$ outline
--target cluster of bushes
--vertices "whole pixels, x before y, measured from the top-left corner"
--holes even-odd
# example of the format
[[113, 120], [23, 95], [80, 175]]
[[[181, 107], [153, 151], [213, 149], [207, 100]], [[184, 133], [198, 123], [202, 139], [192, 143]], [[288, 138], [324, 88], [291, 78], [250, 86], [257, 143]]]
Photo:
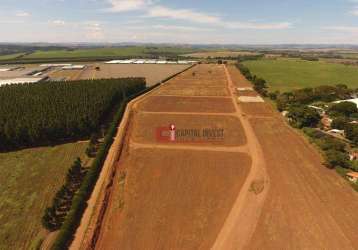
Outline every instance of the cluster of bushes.
[[321, 119], [320, 114], [314, 109], [307, 106], [297, 105], [293, 105], [289, 107], [289, 112], [287, 116], [289, 119], [291, 125], [298, 128], [309, 127], [317, 127]]
[[342, 102], [340, 103], [334, 104], [329, 108], [328, 112], [330, 116], [334, 118], [331, 125], [334, 129], [344, 130], [346, 138], [350, 140], [355, 144], [358, 145], [358, 124], [351, 122], [358, 119], [358, 109], [356, 105], [356, 104], [349, 102]]
[[255, 91], [256, 91], [261, 95], [265, 97], [268, 93], [267, 88], [268, 88], [265, 80], [256, 76], [257, 75], [252, 75], [250, 71], [247, 67], [240, 63], [239, 63], [235, 65], [245, 77], [247, 80], [251, 81], [254, 86]]
[[97, 131], [101, 121], [113, 110], [113, 107], [122, 101], [124, 95], [131, 95], [146, 88], [145, 78], [125, 78], [123, 79], [87, 80], [68, 82], [44, 82], [20, 85], [8, 85], [0, 87], [0, 142], [0, 151], [10, 150], [19, 148], [46, 145], [67, 140], [75, 140], [89, 137], [93, 131]]
[[82, 166], [82, 162], [81, 162], [80, 158], [77, 158], [67, 173], [65, 184], [61, 188], [56, 194], [50, 207], [46, 208], [45, 212], [42, 218], [42, 225], [47, 229], [51, 231], [57, 230], [61, 227], [64, 220], [71, 207], [73, 197], [78, 190], [80, 186], [86, 171]]
[[329, 168], [334, 168], [338, 167], [351, 169], [357, 171], [358, 171], [357, 161], [350, 161], [349, 156], [346, 149], [346, 144], [338, 139], [332, 137], [316, 129], [306, 127], [303, 129], [304, 133], [310, 137], [312, 142], [318, 146], [324, 153], [325, 161], [325, 165]]
[[86, 149], [86, 155], [91, 158], [92, 157], [94, 156], [96, 152], [96, 148], [99, 141], [98, 142], [98, 138], [96, 134], [92, 134], [90, 140], [88, 147]]

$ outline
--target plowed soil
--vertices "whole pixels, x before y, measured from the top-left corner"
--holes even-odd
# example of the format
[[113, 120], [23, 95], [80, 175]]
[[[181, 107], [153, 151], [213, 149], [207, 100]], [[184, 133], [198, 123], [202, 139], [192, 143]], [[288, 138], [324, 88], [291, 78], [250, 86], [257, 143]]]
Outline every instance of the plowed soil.
[[270, 116], [271, 117], [277, 112], [272, 109], [274, 108], [267, 103], [240, 103], [242, 110], [246, 115], [266, 116]]
[[[339, 175], [323, 166], [320, 154], [299, 133], [288, 126], [281, 115], [265, 103], [238, 103], [236, 87], [252, 87], [234, 66], [228, 66], [228, 72], [223, 65], [199, 65], [173, 79], [134, 105], [125, 141], [126, 145], [118, 163], [114, 165], [116, 172], [113, 179], [108, 180], [109, 203], [99, 204], [105, 211], [103, 220], [96, 221], [95, 238], [95, 249], [150, 249], [221, 249], [357, 249], [358, 195]], [[165, 144], [155, 140], [156, 127], [167, 127], [173, 123], [179, 128], [223, 127], [226, 131], [222, 145], [179, 143]], [[172, 106], [170, 110], [161, 107], [153, 96], [172, 95], [186, 96], [186, 104]], [[230, 97], [235, 108], [235, 113], [211, 113], [214, 104], [221, 101], [220, 95]], [[178, 103], [181, 99], [173, 96], [168, 99], [162, 98], [163, 104]], [[196, 99], [204, 96], [212, 100], [203, 100], [203, 108]], [[189, 108], [190, 104], [197, 109], [196, 113]]]
[[211, 98], [201, 97], [195, 98], [185, 97], [163, 96], [149, 96], [139, 105], [139, 109], [144, 111], [155, 112], [198, 112], [225, 113], [230, 113], [235, 112], [235, 108], [232, 102], [231, 98], [217, 98], [214, 103]]
[[165, 127], [169, 128], [170, 124], [175, 124], [177, 132], [180, 130], [197, 130], [201, 131], [204, 129], [224, 129], [224, 133], [223, 140], [216, 140], [212, 141], [198, 136], [189, 136], [184, 140], [180, 140], [178, 136], [178, 143], [199, 143], [205, 145], [213, 145], [211, 144], [226, 146], [240, 146], [246, 144], [246, 139], [245, 134], [239, 119], [234, 116], [216, 116], [212, 115], [208, 116], [186, 115], [173, 115], [169, 114], [165, 115], [159, 114], [152, 114], [140, 113], [134, 117], [132, 138], [134, 142], [145, 143], [162, 143], [156, 139], [156, 128]]
[[290, 128], [285, 125], [281, 119], [272, 120], [255, 118], [250, 121], [263, 149], [268, 171], [271, 181], [271, 187], [255, 232], [246, 249], [357, 249], [358, 236], [357, 232], [358, 214], [358, 194], [335, 172], [326, 168], [321, 164], [322, 160], [318, 152], [300, 136]]
[[[205, 151], [149, 149], [139, 149], [131, 152], [124, 161], [124, 166], [127, 170], [124, 199], [120, 195], [113, 199], [103, 232], [103, 237], [97, 247], [99, 249], [203, 249], [209, 249], [229, 212], [249, 171], [250, 159], [247, 155], [238, 153], [228, 153], [218, 152], [209, 154]], [[122, 210], [118, 204], [123, 204]], [[115, 182], [121, 182], [118, 178]]]

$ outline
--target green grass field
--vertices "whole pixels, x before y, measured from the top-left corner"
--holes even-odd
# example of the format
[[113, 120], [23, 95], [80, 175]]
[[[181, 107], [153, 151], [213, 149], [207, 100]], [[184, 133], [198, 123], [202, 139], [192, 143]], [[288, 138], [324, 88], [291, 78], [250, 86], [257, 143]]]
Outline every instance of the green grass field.
[[358, 88], [358, 67], [354, 66], [348, 66], [341, 64], [335, 64], [323, 62], [315, 62], [292, 59], [280, 59], [276, 60], [267, 60], [247, 61], [243, 63], [250, 69], [253, 74], [263, 78], [267, 81], [271, 91], [279, 90], [282, 91], [287, 91], [307, 87], [313, 87], [321, 85], [328, 85], [345, 84], [350, 87], [354, 88]]
[[15, 53], [17, 54], [2, 55], [0, 55], [0, 60], [8, 60], [13, 59], [25, 54], [26, 53]]
[[133, 57], [137, 56], [140, 57], [147, 56], [151, 54], [161, 53], [180, 54], [189, 53], [193, 51], [192, 49], [183, 48], [167, 47], [161, 47], [157, 48], [151, 47], [144, 47], [138, 46], [136, 47], [107, 48], [84, 49], [66, 50], [37, 51], [31, 54], [27, 55], [22, 58], [27, 59], [38, 59], [61, 58], [85, 58], [108, 57]]
[[67, 170], [71, 165], [77, 156], [87, 161], [84, 151], [88, 144], [86, 141], [80, 143], [72, 143], [51, 147], [47, 147], [35, 148], [0, 154], [0, 225], [0, 249], [31, 249], [31, 245], [38, 239], [44, 235], [45, 231], [42, 230], [41, 219], [44, 209], [50, 204], [54, 195], [63, 183]]

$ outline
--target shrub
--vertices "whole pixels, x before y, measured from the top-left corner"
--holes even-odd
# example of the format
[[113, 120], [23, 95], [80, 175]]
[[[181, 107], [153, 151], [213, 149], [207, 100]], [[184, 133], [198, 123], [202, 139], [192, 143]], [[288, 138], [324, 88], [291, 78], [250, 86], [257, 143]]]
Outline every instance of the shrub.
[[333, 120], [331, 126], [331, 127], [335, 129], [344, 130], [349, 121], [346, 117], [338, 117], [334, 119]]
[[288, 116], [291, 120], [292, 125], [299, 128], [308, 127], [316, 127], [320, 121], [320, 116], [318, 112], [316, 110], [306, 106], [291, 106], [289, 110]]
[[345, 168], [347, 168], [349, 165], [349, 159], [347, 154], [339, 151], [333, 150], [329, 150], [325, 152], [326, 164], [327, 167], [332, 169], [338, 166]]

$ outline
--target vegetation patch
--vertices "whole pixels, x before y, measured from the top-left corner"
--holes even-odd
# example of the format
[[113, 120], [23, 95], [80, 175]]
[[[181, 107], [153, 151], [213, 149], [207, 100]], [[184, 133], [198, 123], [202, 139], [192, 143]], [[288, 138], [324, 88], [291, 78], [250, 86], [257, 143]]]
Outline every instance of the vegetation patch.
[[348, 66], [340, 64], [335, 64], [322, 62], [293, 59], [282, 59], [272, 60], [266, 59], [268, 60], [252, 60], [243, 62], [243, 64], [251, 70], [251, 72], [259, 77], [264, 78], [267, 82], [271, 92], [278, 90], [282, 92], [308, 87], [316, 87], [322, 85], [331, 85], [344, 84], [352, 88], [357, 88], [358, 76], [357, 66]]
[[51, 147], [42, 147], [27, 149], [5, 153], [0, 153], [0, 225], [0, 249], [30, 249], [31, 243], [44, 237], [46, 233], [42, 232], [41, 219], [45, 208], [50, 205], [55, 193], [57, 192], [65, 180], [66, 173], [76, 157], [80, 157], [84, 165], [89, 161], [85, 154], [85, 149], [89, 143], [85, 142], [74, 142]]
[[122, 79], [94, 80], [86, 80], [71, 82], [42, 82], [33, 84], [15, 85], [9, 85], [0, 87], [0, 142], [0, 150], [9, 150], [18, 148], [42, 145], [48, 145], [55, 142], [62, 142], [68, 140], [75, 140], [89, 137], [91, 133], [98, 130], [101, 122], [112, 110], [114, 106], [120, 104], [124, 95], [131, 95], [145, 89], [145, 79], [141, 78], [124, 78]]

